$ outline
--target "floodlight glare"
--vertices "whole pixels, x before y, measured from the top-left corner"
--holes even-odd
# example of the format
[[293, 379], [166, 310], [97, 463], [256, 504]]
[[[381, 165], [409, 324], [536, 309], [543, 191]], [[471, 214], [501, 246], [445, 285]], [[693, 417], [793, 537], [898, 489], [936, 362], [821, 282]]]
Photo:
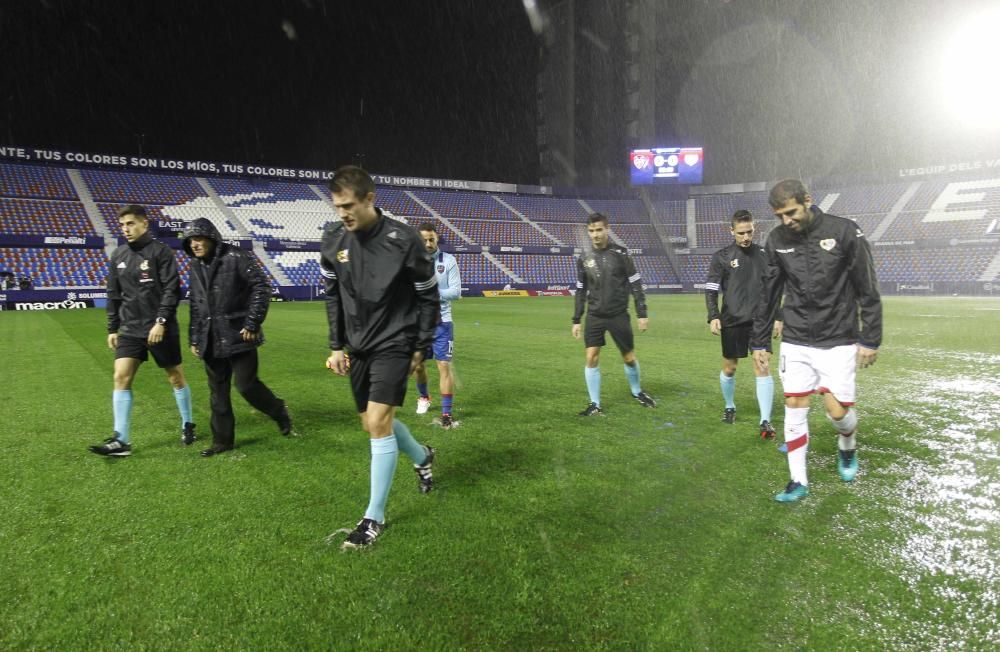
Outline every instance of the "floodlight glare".
[[942, 100], [959, 126], [969, 129], [1000, 129], [1000, 86], [997, 82], [997, 72], [1000, 68], [1000, 50], [996, 44], [996, 34], [1000, 33], [1000, 9], [992, 9], [984, 13], [967, 15], [957, 26], [950, 38], [946, 40], [940, 62]]

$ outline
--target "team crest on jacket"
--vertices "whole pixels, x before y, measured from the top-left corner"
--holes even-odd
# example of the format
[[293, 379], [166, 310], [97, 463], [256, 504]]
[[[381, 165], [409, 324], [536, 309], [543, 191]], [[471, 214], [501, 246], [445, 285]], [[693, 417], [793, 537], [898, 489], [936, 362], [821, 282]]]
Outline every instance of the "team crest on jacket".
[[596, 260], [592, 258], [591, 258], [584, 260], [584, 266], [590, 268], [596, 267]]
[[139, 269], [145, 271], [149, 269], [149, 261], [144, 259], [141, 264], [140, 263]]
[[445, 267], [442, 263], [442, 265], [437, 265], [437, 267], [436, 268], [438, 273], [444, 273], [445, 269]]
[[349, 259], [349, 249], [343, 249], [338, 251], [336, 255], [337, 262], [342, 263], [347, 263]]
[[836, 240], [831, 238], [829, 239], [820, 240], [819, 243], [820, 247], [827, 251], [831, 251], [836, 245]]
[[732, 259], [730, 262], [730, 266], [735, 269], [739, 267], [739, 260], [737, 259]]

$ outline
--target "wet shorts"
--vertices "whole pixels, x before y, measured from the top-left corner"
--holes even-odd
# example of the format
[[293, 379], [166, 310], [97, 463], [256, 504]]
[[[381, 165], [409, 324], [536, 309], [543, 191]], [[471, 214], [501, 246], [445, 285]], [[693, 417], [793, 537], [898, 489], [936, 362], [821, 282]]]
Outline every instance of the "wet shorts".
[[404, 402], [408, 381], [412, 356], [410, 351], [399, 349], [389, 350], [372, 352], [364, 355], [350, 353], [350, 369], [349, 376], [356, 405], [359, 413], [366, 412], [369, 401], [399, 407]]
[[805, 396], [815, 393], [830, 393], [844, 406], [854, 405], [856, 398], [856, 369], [857, 349], [856, 345], [846, 345], [825, 349], [793, 344], [785, 342], [781, 344], [779, 373], [785, 396]]
[[[747, 323], [731, 326], [722, 326], [721, 333], [722, 357], [729, 359], [734, 359], [745, 358], [748, 356], [749, 344], [752, 328], [752, 323]], [[765, 347], [768, 352], [772, 351], [771, 344], [769, 342]]]
[[147, 361], [150, 352], [157, 365], [161, 368], [168, 368], [180, 365], [182, 361], [180, 344], [179, 329], [175, 324], [172, 328], [169, 324], [164, 334], [164, 338], [159, 344], [149, 345], [146, 339], [138, 337], [118, 335], [118, 343], [115, 352], [115, 359], [126, 358], [138, 359], [143, 362]]
[[625, 354], [634, 350], [634, 338], [631, 326], [630, 316], [626, 311], [619, 315], [612, 317], [587, 316], [584, 331], [584, 345], [588, 348], [605, 346], [605, 332], [609, 332], [613, 340], [621, 353]]

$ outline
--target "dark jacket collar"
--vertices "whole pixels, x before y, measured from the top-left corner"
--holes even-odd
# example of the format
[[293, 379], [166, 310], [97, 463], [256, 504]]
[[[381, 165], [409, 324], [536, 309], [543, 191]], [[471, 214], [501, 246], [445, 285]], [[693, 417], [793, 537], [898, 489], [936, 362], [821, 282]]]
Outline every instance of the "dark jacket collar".
[[151, 242], [153, 241], [152, 233], [148, 231], [132, 242], [127, 243], [130, 248], [134, 251], [139, 251]]

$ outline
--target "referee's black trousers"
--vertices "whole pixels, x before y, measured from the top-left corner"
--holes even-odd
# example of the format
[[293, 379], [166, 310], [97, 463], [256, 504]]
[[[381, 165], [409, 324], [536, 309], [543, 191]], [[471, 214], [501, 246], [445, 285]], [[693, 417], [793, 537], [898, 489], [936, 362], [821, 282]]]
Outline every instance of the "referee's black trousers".
[[214, 445], [233, 447], [235, 440], [235, 421], [231, 398], [231, 385], [234, 377], [237, 391], [254, 408], [276, 420], [285, 404], [258, 378], [258, 354], [256, 348], [224, 358], [216, 358], [209, 351], [203, 358], [207, 375], [211, 398], [211, 426]]

